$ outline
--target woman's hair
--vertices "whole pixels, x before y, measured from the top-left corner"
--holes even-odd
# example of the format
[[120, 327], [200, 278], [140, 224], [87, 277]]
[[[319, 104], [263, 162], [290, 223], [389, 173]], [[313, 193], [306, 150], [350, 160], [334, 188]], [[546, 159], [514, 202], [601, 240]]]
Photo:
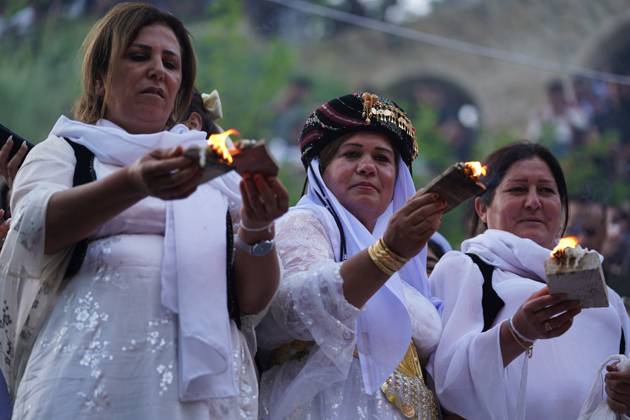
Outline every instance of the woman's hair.
[[[323, 174], [328, 166], [332, 161], [341, 145], [350, 137], [360, 131], [371, 131], [369, 130], [358, 130], [354, 132], [346, 133], [328, 144], [319, 152], [319, 165], [320, 173]], [[397, 171], [398, 169], [398, 160], [400, 156], [400, 152], [395, 143], [387, 136], [388, 140], [392, 146], [394, 152], [395, 158], [395, 165]]]
[[[534, 158], [539, 158], [545, 162], [549, 168], [555, 180], [559, 193], [564, 217], [563, 234], [568, 222], [568, 196], [566, 183], [561, 166], [558, 161], [548, 149], [542, 145], [526, 141], [521, 141], [500, 148], [489, 155], [484, 162], [488, 167], [488, 175], [480, 179], [486, 187], [484, 193], [479, 196], [480, 201], [487, 206], [491, 206], [497, 187], [500, 185], [509, 169], [517, 162]], [[470, 228], [470, 236], [474, 236], [486, 229], [485, 225], [479, 218], [473, 207]]]
[[174, 109], [171, 116], [172, 123], [185, 113], [190, 102], [196, 76], [196, 60], [188, 31], [179, 19], [172, 15], [162, 11], [151, 5], [143, 3], [122, 3], [115, 6], [93, 26], [83, 43], [84, 56], [81, 73], [82, 83], [82, 93], [75, 105], [74, 116], [77, 120], [87, 123], [94, 123], [105, 115], [105, 97], [98, 94], [100, 82], [107, 96], [111, 82], [112, 68], [123, 55], [142, 29], [147, 26], [155, 24], [161, 24], [171, 29], [176, 37], [181, 48], [182, 70], [182, 82], [175, 101]]
[[191, 101], [189, 107], [179, 120], [184, 121], [188, 119], [193, 112], [195, 112], [201, 117], [202, 121], [202, 125], [201, 130], [206, 132], [208, 134], [216, 134], [222, 132], [219, 128], [213, 121], [212, 117], [205, 106], [203, 100], [201, 93], [195, 88], [193, 91]]

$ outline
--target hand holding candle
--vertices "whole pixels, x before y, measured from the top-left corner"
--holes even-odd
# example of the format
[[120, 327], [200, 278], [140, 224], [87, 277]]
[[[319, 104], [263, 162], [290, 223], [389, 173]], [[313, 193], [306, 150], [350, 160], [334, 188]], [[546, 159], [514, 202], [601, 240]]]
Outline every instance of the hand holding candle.
[[550, 257], [545, 263], [545, 270], [548, 280], [548, 286], [551, 293], [566, 293], [569, 299], [579, 300], [582, 308], [597, 307], [608, 307], [607, 287], [605, 283], [599, 253], [582, 248], [575, 237], [568, 237], [560, 240], [559, 244], [552, 251]]
[[479, 177], [486, 175], [486, 166], [478, 162], [458, 162], [450, 167], [424, 187], [421, 191], [437, 193], [447, 204], [445, 212], [457, 206], [464, 201], [481, 193], [485, 190], [485, 186], [479, 182]]
[[234, 141], [234, 147], [228, 148], [226, 143], [229, 135], [239, 135], [240, 133], [234, 129], [229, 129], [222, 133], [210, 135], [208, 139], [208, 146], [203, 149], [196, 147], [189, 148], [183, 153], [187, 156], [199, 159], [199, 165], [204, 168], [204, 174], [202, 182], [206, 182], [231, 170], [236, 170], [240, 175], [258, 173], [268, 176], [276, 176], [278, 173], [278, 166], [270, 155], [267, 149], [264, 141], [246, 140]]

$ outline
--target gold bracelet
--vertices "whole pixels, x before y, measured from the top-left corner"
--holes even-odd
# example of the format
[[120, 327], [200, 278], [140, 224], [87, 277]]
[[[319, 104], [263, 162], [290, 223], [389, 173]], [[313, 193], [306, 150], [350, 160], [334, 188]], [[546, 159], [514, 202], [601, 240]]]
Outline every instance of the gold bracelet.
[[402, 267], [407, 261], [407, 260], [391, 251], [385, 244], [381, 237], [380, 239], [368, 248], [368, 254], [373, 263], [385, 274], [390, 277]]
[[382, 262], [395, 272], [399, 270], [408, 260], [401, 257], [393, 252], [387, 247], [382, 238], [377, 242], [377, 250], [379, 253]]
[[381, 247], [385, 250], [387, 254], [402, 266], [403, 265], [409, 260], [400, 256], [389, 248], [384, 241], [382, 237], [380, 237], [378, 242], [379, 242]]
[[525, 350], [528, 358], [531, 358], [533, 354], [533, 342], [528, 342], [528, 343], [521, 340], [517, 335], [514, 329], [511, 318], [508, 320], [508, 324], [507, 326], [510, 333], [516, 343]]
[[398, 270], [398, 265], [389, 255], [381, 245], [380, 242], [377, 242], [371, 246], [372, 251], [372, 255], [375, 261], [382, 266], [386, 267], [387, 271], [383, 271], [390, 276]]
[[375, 249], [376, 245], [375, 243], [368, 248], [368, 254], [372, 262], [375, 264], [378, 269], [389, 277], [391, 277], [395, 272], [395, 271], [389, 268], [382, 263], [380, 258]]

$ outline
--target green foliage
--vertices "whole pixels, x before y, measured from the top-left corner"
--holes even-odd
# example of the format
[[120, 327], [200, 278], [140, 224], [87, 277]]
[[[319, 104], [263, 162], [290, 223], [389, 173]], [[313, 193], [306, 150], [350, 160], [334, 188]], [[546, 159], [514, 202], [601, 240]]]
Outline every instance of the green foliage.
[[619, 148], [619, 140], [616, 134], [610, 133], [593, 139], [585, 144], [570, 151], [565, 157], [561, 158], [561, 163], [564, 169], [570, 197], [589, 199], [610, 205], [617, 205], [630, 197], [630, 185], [616, 174], [616, 152]]
[[67, 24], [63, 23], [56, 27], [46, 27], [26, 38], [17, 40], [7, 37], [3, 38], [0, 47], [0, 57], [11, 57], [0, 61], [0, 122], [26, 137], [36, 142], [44, 138], [57, 118], [61, 113], [70, 114], [72, 104], [79, 91], [78, 66], [76, 58], [82, 39], [82, 35], [87, 29], [86, 24]]
[[267, 44], [257, 45], [245, 35], [239, 27], [224, 25], [220, 18], [218, 22], [206, 23], [207, 27], [195, 37], [198, 41], [196, 45], [199, 61], [197, 84], [201, 90], [205, 91], [217, 88], [220, 92], [225, 111], [225, 120], [220, 124], [237, 127], [246, 137], [265, 137], [270, 133], [260, 132], [260, 127], [270, 120], [272, 115], [268, 107], [275, 93], [283, 87], [292, 74], [296, 57], [281, 42], [271, 42]]

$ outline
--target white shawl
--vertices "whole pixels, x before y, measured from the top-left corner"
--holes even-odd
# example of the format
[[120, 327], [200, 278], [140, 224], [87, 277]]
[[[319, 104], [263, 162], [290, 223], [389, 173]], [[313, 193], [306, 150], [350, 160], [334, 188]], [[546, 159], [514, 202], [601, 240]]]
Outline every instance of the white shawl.
[[[166, 202], [166, 221], [162, 273], [162, 305], [178, 314], [179, 330], [178, 362], [179, 368], [179, 396], [182, 401], [199, 400], [237, 395], [238, 391], [234, 381], [230, 324], [224, 297], [226, 296], [226, 214], [228, 202], [224, 189], [225, 184], [220, 182], [199, 185], [196, 192], [185, 199]], [[50, 133], [59, 137], [66, 137], [88, 148], [101, 163], [118, 166], [126, 166], [147, 153], [158, 148], [166, 149], [181, 145], [186, 146], [193, 145], [202, 146], [205, 142], [205, 133], [198, 131], [190, 131], [182, 125], [175, 126], [172, 130], [149, 134], [132, 135], [107, 120], [99, 120], [96, 125], [86, 124], [61, 116]]]
[[[512, 315], [527, 298], [546, 284], [544, 264], [552, 251], [528, 239], [522, 238], [505, 231], [489, 229], [483, 233], [462, 243], [461, 247], [462, 253], [473, 253], [494, 267], [493, 288], [504, 298], [505, 306], [498, 314], [491, 328], [482, 333], [483, 315], [481, 306], [483, 278], [478, 268], [469, 257], [459, 252], [449, 252], [439, 261], [430, 278], [432, 292], [445, 301], [442, 316], [444, 327], [443, 334], [430, 364], [438, 396], [446, 408], [471, 419], [515, 419], [532, 418], [526, 410], [533, 397], [528, 397], [527, 392], [531, 387], [527, 384], [529, 371], [534, 368], [538, 376], [530, 378], [535, 387], [547, 381], [558, 383], [560, 379], [539, 377], [546, 364], [552, 365], [566, 345], [582, 339], [581, 334], [589, 335], [593, 325], [602, 325], [598, 313], [606, 312], [598, 309], [578, 315], [574, 321], [575, 325], [566, 335], [550, 340], [538, 340], [534, 347], [533, 366], [528, 366], [528, 359], [525, 352], [504, 368], [502, 359], [499, 333], [501, 323]], [[608, 291], [612, 300], [611, 305], [617, 313], [624, 314], [619, 318], [622, 325], [627, 324], [627, 316], [617, 309], [620, 299], [613, 298], [614, 292]], [[567, 398], [561, 391], [557, 391], [556, 399]], [[570, 365], [571, 357], [567, 354], [564, 361]], [[550, 417], [557, 418], [559, 413], [549, 413]], [[539, 408], [530, 406], [530, 411]], [[608, 346], [612, 343], [602, 343]]]
[[[405, 306], [401, 282], [405, 281], [431, 300], [426, 273], [426, 246], [417, 256], [413, 258], [397, 273], [392, 276], [367, 302], [359, 315], [355, 329], [357, 344], [365, 391], [372, 395], [394, 370], [402, 359], [411, 341], [411, 328], [409, 315]], [[385, 231], [390, 218], [416, 191], [409, 170], [400, 159], [392, 202], [376, 222], [373, 232], [369, 232], [365, 226], [349, 211], [342, 206], [332, 192], [326, 187], [319, 170], [319, 161], [313, 158], [308, 169], [308, 192], [293, 209], [312, 211], [318, 218], [325, 217], [322, 221], [330, 238], [334, 238], [332, 243], [339, 243], [339, 231], [332, 215], [324, 207], [331, 207], [339, 217], [346, 241], [347, 257], [351, 257], [372, 245]], [[345, 258], [335, 249], [336, 260]], [[432, 299], [435, 306], [439, 308], [439, 301]]]

